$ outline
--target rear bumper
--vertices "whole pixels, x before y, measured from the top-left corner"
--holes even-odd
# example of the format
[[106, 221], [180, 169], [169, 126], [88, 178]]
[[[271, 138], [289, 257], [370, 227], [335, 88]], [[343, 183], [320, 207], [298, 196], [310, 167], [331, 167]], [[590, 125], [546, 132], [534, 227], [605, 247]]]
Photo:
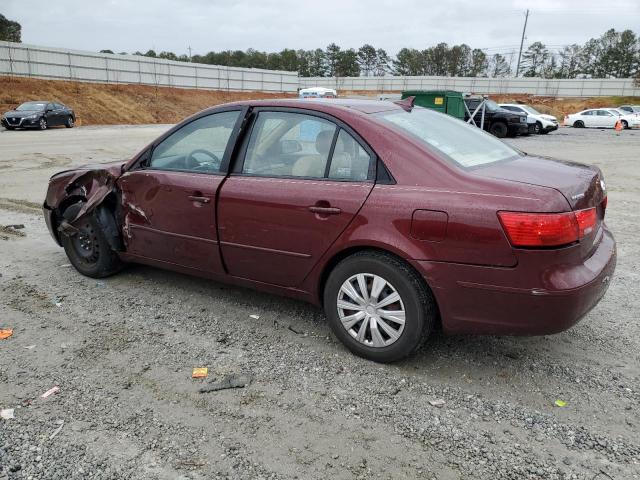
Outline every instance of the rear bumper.
[[603, 226], [602, 237], [592, 256], [579, 265], [558, 264], [549, 266], [533, 261], [527, 265], [519, 265], [513, 268], [499, 268], [426, 262], [417, 262], [438, 301], [444, 332], [453, 334], [542, 335], [561, 332], [573, 326], [600, 301], [608, 287], [616, 266], [616, 245], [612, 234]]

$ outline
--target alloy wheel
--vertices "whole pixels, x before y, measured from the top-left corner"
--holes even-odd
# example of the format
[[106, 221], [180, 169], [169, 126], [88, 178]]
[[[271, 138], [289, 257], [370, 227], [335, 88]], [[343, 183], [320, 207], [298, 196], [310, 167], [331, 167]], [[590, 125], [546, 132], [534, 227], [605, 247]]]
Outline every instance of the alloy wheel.
[[45, 130], [47, 127], [47, 123], [45, 119], [43, 118], [41, 118], [39, 122], [39, 126], [41, 130]]
[[404, 329], [406, 317], [405, 308], [401, 297], [397, 290], [387, 281], [378, 275], [367, 273], [360, 273], [352, 276], [343, 283], [338, 293], [337, 302], [338, 315], [342, 325], [353, 338], [366, 346], [378, 348], [389, 346], [399, 339]]

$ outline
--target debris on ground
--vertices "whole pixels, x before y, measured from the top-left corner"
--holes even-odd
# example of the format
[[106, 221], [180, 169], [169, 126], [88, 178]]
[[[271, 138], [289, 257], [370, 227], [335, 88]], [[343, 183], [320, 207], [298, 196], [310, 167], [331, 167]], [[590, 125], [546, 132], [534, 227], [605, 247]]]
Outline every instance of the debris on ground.
[[218, 382], [210, 383], [200, 388], [200, 393], [205, 393], [227, 389], [239, 388], [243, 388], [251, 383], [252, 379], [249, 375], [235, 374], [231, 374], [224, 377]]
[[64, 420], [58, 420], [57, 422], [59, 425], [57, 429], [49, 436], [49, 440], [52, 440], [55, 436], [59, 434], [62, 429], [64, 425]]
[[255, 314], [252, 314], [248, 316], [253, 319], [257, 319], [256, 320], [260, 318], [260, 316]]
[[25, 237], [27, 235], [23, 232], [19, 230], [24, 229], [24, 224], [15, 224], [13, 225], [0, 225], [0, 233], [7, 235], [0, 235], [1, 240], [9, 240], [9, 235], [21, 237]]
[[438, 399], [436, 400], [431, 400], [429, 401], [430, 405], [440, 408], [444, 406], [445, 405], [445, 401], [442, 399]]
[[15, 418], [14, 417], [14, 409], [12, 408], [7, 408], [9, 409], [4, 409], [0, 410], [0, 418], [7, 420]]
[[568, 404], [564, 401], [559, 399], [554, 402], [554, 404], [558, 407], [564, 407]]
[[57, 386], [55, 386], [45, 392], [41, 395], [41, 398], [46, 398], [58, 392], [59, 391], [59, 387]]
[[34, 344], [33, 345], [25, 346], [22, 348], [29, 350], [33, 349], [37, 346]]
[[8, 338], [12, 336], [13, 334], [13, 329], [9, 328], [7, 329], [0, 329], [0, 340], [3, 340]]
[[289, 330], [296, 334], [303, 334], [303, 332], [296, 330], [293, 326], [289, 325], [288, 327], [288, 331]]
[[192, 374], [192, 378], [206, 378], [208, 374], [208, 368], [206, 367], [195, 367], [197, 368], [193, 368]]

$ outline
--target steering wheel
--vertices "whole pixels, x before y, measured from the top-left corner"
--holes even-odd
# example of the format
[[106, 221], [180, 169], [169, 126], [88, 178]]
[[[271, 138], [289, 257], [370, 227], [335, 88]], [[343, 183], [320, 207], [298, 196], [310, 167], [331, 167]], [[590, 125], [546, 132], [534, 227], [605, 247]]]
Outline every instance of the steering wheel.
[[185, 158], [185, 168], [194, 170], [203, 169], [204, 165], [196, 159], [195, 160], [194, 155], [199, 154], [203, 154], [211, 158], [211, 163], [215, 165], [216, 168], [219, 168], [221, 161], [215, 154], [205, 149], [200, 149], [192, 150]]

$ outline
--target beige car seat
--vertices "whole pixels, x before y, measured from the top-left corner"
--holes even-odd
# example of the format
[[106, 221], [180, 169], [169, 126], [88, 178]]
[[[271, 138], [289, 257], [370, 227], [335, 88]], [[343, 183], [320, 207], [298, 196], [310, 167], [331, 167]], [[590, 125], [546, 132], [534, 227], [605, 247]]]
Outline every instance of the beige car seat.
[[324, 173], [326, 166], [327, 160], [334, 134], [334, 130], [323, 130], [316, 135], [315, 148], [318, 154], [304, 156], [297, 160], [293, 166], [291, 174], [294, 176], [320, 178], [324, 177]]

